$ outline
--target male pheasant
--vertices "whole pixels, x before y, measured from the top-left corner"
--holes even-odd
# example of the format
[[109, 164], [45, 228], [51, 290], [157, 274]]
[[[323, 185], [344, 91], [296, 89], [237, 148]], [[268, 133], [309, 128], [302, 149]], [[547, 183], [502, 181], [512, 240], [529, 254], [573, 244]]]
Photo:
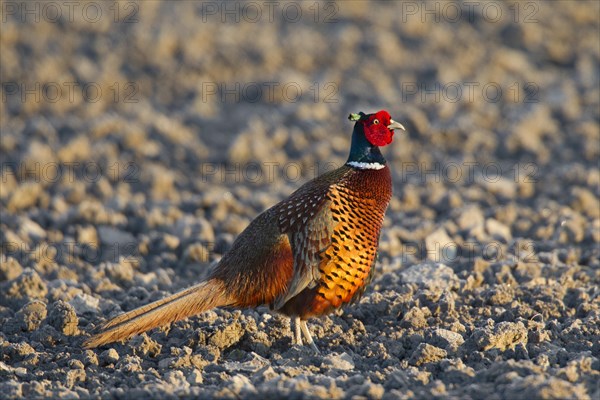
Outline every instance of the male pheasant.
[[289, 197], [256, 217], [241, 234], [203, 282], [165, 298], [117, 316], [102, 326], [100, 333], [93, 335], [84, 342], [84, 347], [92, 348], [137, 334], [219, 306], [250, 307], [267, 304], [273, 309], [294, 319], [294, 342], [302, 346], [302, 333], [310, 346], [318, 352], [306, 324], [307, 318], [324, 315], [361, 297], [373, 275], [381, 226], [392, 190], [390, 170], [378, 147], [391, 144], [394, 129], [405, 129], [401, 124], [393, 120], [387, 111], [383, 110], [373, 114], [351, 114], [349, 119], [355, 121], [349, 158], [343, 166], [318, 177], [302, 186]]

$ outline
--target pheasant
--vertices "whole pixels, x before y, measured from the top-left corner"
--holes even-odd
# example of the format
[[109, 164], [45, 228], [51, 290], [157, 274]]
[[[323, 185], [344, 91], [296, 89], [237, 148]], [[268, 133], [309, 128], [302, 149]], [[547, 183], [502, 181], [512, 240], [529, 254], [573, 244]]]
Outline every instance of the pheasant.
[[235, 240], [230, 250], [224, 255], [204, 281], [170, 296], [117, 316], [103, 325], [98, 333], [84, 341], [83, 346], [89, 348], [120, 340], [216, 307], [254, 307], [265, 304], [294, 320], [293, 343], [303, 345], [302, 334], [311, 348], [319, 352], [307, 327], [307, 319], [327, 314], [360, 298], [373, 276], [380, 231], [392, 191], [390, 170], [379, 148], [391, 144], [395, 128], [405, 130], [401, 124], [393, 120], [386, 110], [371, 114], [350, 114], [349, 119], [355, 121], [348, 160], [343, 166], [320, 176], [302, 186], [286, 199], [257, 216]]

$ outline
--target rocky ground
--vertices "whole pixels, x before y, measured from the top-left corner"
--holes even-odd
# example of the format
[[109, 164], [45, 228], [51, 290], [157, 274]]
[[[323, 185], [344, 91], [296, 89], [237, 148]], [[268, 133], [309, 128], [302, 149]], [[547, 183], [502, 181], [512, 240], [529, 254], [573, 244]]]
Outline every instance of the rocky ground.
[[[0, 29], [2, 98], [0, 113], [2, 172], [0, 186], [0, 390], [3, 398], [192, 398], [377, 398], [598, 399], [600, 395], [600, 115], [598, 2], [489, 2], [473, 5], [445, 2], [284, 2], [272, 3], [160, 2], [2, 2]], [[307, 180], [346, 161], [351, 127], [347, 113], [384, 109], [408, 128], [384, 152], [394, 172], [394, 193], [381, 238], [380, 259], [374, 281], [359, 304], [309, 323], [321, 355], [291, 345], [291, 333], [286, 319], [263, 308], [242, 311], [218, 309], [101, 349], [82, 351], [80, 342], [104, 320], [199, 281], [256, 214], [282, 199]]]

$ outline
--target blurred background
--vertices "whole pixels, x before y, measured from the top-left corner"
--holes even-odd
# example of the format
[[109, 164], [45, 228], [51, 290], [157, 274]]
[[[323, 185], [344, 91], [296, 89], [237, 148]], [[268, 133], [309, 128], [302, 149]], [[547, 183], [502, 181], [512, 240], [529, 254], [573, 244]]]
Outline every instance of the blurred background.
[[[561, 223], [560, 207], [567, 206], [585, 221], [580, 241], [598, 229], [598, 158], [600, 153], [598, 1], [509, 2], [497, 1], [468, 4], [457, 2], [252, 2], [148, 2], [2, 2], [1, 64], [2, 98], [0, 109], [2, 168], [1, 195], [4, 239], [32, 244], [28, 233], [9, 235], [20, 218], [31, 219], [42, 228], [56, 226], [61, 235], [97, 242], [93, 227], [87, 240], [86, 225], [108, 224], [135, 236], [152, 228], [166, 229], [184, 214], [206, 218], [217, 232], [235, 236], [254, 215], [290, 193], [303, 182], [346, 161], [352, 124], [346, 119], [349, 112], [387, 110], [407, 127], [384, 152], [393, 165], [395, 188], [390, 224], [399, 227], [384, 243], [418, 242], [423, 237], [405, 237], [408, 233], [447, 219], [453, 209], [475, 202], [488, 214], [497, 214], [496, 206], [510, 207], [501, 216], [515, 236], [550, 238], [553, 232], [538, 232], [532, 217], [550, 226]], [[517, 221], [516, 205], [530, 207], [529, 221]]]
[[[1, 360], [35, 370], [38, 362], [21, 363], [22, 343], [45, 343], [35, 379], [61, 389], [63, 374], [54, 370], [77, 336], [110, 313], [140, 305], [198, 280], [257, 214], [281, 200], [306, 181], [346, 162], [352, 128], [348, 113], [386, 109], [406, 127], [383, 152], [392, 167], [394, 190], [380, 242], [380, 260], [373, 283], [348, 326], [344, 316], [331, 316], [313, 323], [318, 337], [334, 337], [329, 349], [353, 352], [357, 372], [393, 391], [406, 384], [424, 399], [444, 394], [441, 378], [452, 395], [477, 398], [497, 396], [496, 385], [512, 385], [514, 395], [535, 398], [583, 398], [598, 391], [598, 297], [600, 262], [600, 42], [598, 1], [248, 1], [0, 1], [0, 312], [1, 338], [13, 341]], [[254, 333], [241, 329], [237, 341], [266, 357], [286, 351], [288, 333], [276, 324], [265, 324], [273, 346], [255, 332], [262, 316], [243, 311]], [[420, 361], [437, 339], [421, 349], [428, 323], [469, 339], [458, 354], [449, 349], [431, 369]], [[120, 375], [102, 372], [114, 357], [105, 352], [100, 370], [95, 369], [72, 389], [99, 395], [98, 388], [125, 387], [139, 387], [125, 362]], [[186, 325], [179, 325], [179, 334], [153, 337], [168, 349], [193, 336]], [[491, 319], [521, 329], [508, 339], [487, 328]], [[181, 324], [204, 324], [197, 332], [212, 329], [215, 315], [233, 318], [223, 310]], [[537, 379], [550, 363], [562, 380]], [[45, 317], [47, 303], [50, 316], [43, 325], [27, 322], [34, 311]], [[220, 371], [203, 373], [213, 389], [221, 384]], [[445, 291], [416, 288], [423, 280], [441, 284]], [[505, 374], [485, 372], [502, 357]], [[449, 266], [426, 267], [426, 259]], [[195, 373], [190, 382], [201, 383], [203, 374]], [[339, 343], [353, 343], [354, 350], [341, 349]], [[534, 382], [514, 377], [535, 374]], [[268, 380], [256, 386], [271, 391]], [[329, 332], [344, 327], [336, 337]], [[578, 365], [565, 362], [579, 357]]]

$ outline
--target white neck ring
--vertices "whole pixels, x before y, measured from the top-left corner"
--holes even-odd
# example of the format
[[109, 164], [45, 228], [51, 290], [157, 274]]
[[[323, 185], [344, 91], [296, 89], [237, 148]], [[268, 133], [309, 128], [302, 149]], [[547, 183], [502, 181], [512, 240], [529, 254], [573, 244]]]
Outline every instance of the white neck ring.
[[377, 170], [383, 169], [386, 165], [375, 162], [370, 163], [353, 161], [349, 161], [348, 163], [347, 161], [347, 165], [360, 169], [364, 169]]

